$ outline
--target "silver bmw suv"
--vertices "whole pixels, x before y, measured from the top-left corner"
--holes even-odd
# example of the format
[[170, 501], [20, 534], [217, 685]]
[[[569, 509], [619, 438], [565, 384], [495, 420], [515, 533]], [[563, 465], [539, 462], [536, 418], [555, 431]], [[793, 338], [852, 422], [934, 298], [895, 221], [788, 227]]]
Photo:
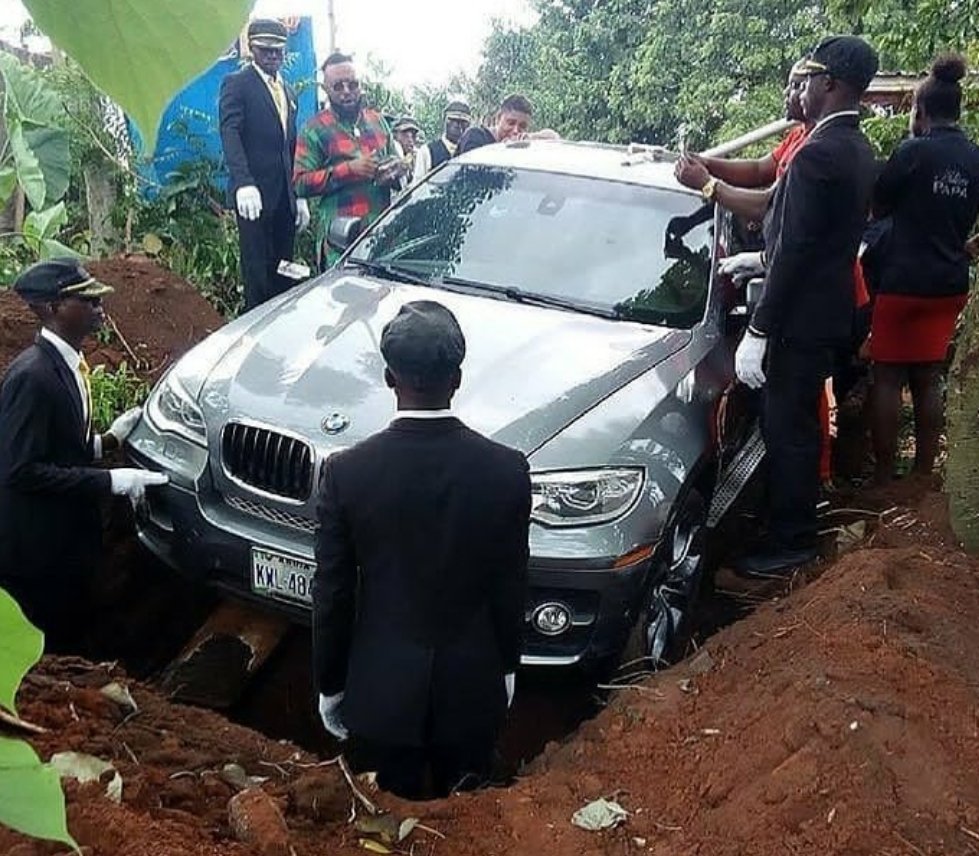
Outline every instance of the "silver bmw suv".
[[185, 355], [158, 383], [126, 448], [132, 463], [169, 474], [169, 485], [153, 494], [138, 523], [141, 542], [177, 571], [242, 598], [309, 620], [318, 472], [327, 456], [382, 429], [394, 417], [394, 399], [383, 382], [380, 330], [408, 300], [435, 299], [451, 308], [469, 343], [456, 414], [473, 429], [523, 451], [531, 463], [533, 487], [530, 575], [523, 643], [524, 664], [561, 666], [608, 661], [626, 648], [657, 663], [674, 649], [704, 574], [705, 539], [763, 454], [750, 403], [733, 384], [733, 350], [747, 313], [731, 284], [714, 274], [716, 258], [730, 250], [731, 229], [723, 214], [675, 182], [670, 160], [653, 151], [587, 143], [537, 141], [488, 146], [451, 161], [401, 197], [364, 233], [352, 218], [334, 221], [329, 240], [346, 251], [335, 268], [229, 323]]

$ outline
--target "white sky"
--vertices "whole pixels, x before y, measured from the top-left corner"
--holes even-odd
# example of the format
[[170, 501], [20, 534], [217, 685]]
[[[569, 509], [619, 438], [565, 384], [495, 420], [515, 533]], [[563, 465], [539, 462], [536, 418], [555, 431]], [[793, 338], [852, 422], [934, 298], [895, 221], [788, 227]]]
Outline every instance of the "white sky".
[[[478, 66], [482, 42], [489, 32], [493, 17], [524, 25], [534, 19], [528, 0], [334, 0], [337, 25], [337, 46], [363, 62], [371, 55], [391, 70], [390, 84], [398, 87], [444, 82], [457, 71], [474, 72]], [[326, 48], [325, 0], [257, 0], [256, 13], [269, 16], [312, 15], [316, 29], [317, 54], [321, 55]], [[19, 26], [26, 14], [19, 0], [0, 0], [0, 29]]]

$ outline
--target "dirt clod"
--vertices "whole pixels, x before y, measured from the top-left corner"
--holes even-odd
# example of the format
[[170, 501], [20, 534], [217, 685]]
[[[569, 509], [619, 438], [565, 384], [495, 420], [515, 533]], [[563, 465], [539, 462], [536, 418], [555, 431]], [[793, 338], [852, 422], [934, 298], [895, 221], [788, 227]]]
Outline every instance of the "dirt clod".
[[263, 856], [289, 856], [289, 832], [282, 814], [278, 807], [271, 797], [259, 788], [254, 788], [242, 792], [232, 797], [228, 804], [228, 813], [231, 830], [237, 839], [253, 847]]

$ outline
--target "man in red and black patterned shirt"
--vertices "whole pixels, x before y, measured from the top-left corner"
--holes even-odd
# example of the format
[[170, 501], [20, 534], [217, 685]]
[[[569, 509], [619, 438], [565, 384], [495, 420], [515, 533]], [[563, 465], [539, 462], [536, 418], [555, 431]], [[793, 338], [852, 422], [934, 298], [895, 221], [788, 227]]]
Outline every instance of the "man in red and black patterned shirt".
[[308, 199], [314, 208], [314, 220], [322, 265], [327, 266], [335, 262], [338, 255], [324, 244], [330, 223], [337, 216], [362, 217], [367, 224], [377, 217], [390, 203], [392, 188], [396, 187], [405, 170], [403, 162], [396, 153], [390, 128], [380, 113], [364, 106], [360, 85], [352, 58], [335, 52], [323, 64], [323, 84], [329, 99], [328, 107], [310, 120], [303, 129], [297, 143], [294, 178], [297, 197]]

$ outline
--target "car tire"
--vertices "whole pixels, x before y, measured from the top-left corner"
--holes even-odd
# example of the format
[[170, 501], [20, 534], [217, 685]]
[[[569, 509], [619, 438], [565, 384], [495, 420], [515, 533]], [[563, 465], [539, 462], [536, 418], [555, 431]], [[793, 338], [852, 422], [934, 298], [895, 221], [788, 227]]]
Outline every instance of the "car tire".
[[618, 675], [625, 677], [632, 673], [654, 671], [677, 662], [685, 656], [691, 635], [691, 614], [696, 606], [705, 583], [705, 569], [707, 565], [707, 504], [698, 490], [690, 489], [682, 497], [655, 557], [649, 584], [645, 590], [637, 621], [631, 631], [619, 660]]

